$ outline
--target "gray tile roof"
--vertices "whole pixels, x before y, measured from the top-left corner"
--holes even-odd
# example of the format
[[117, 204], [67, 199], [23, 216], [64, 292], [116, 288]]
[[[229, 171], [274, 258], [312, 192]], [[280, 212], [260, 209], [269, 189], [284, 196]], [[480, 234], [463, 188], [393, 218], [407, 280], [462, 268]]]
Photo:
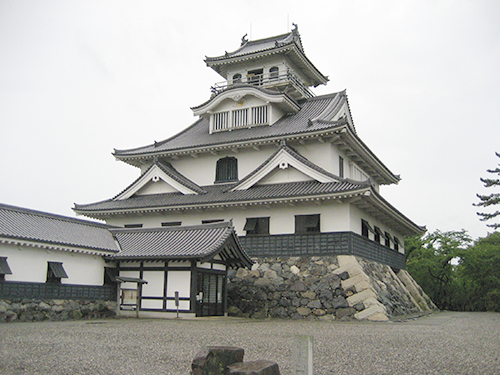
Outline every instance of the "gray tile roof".
[[194, 191], [199, 194], [203, 194], [207, 192], [201, 188], [201, 187], [181, 174], [169, 163], [155, 161], [152, 165], [133, 182], [127, 187], [113, 198], [117, 198], [133, 186], [155, 165], [157, 166], [170, 177], [184, 186]]
[[232, 57], [242, 56], [268, 50], [274, 49], [278, 46], [280, 46], [296, 42], [298, 47], [303, 51], [303, 49], [299, 34], [297, 33], [290, 32], [285, 34], [275, 36], [257, 40], [247, 41], [243, 43], [236, 51], [228, 53], [224, 55], [216, 57], [206, 57], [206, 61], [223, 60]]
[[271, 54], [284, 54], [305, 74], [314, 81], [314, 86], [328, 82], [328, 77], [324, 76], [312, 63], [305, 54], [299, 32], [297, 27], [289, 33], [267, 38], [252, 41], [242, 40], [242, 44], [238, 50], [229, 53], [226, 51], [224, 55], [215, 57], [205, 57], [205, 63], [224, 77], [225, 73], [224, 65], [234, 63], [241, 60], [258, 59]]
[[146, 229], [110, 229], [120, 246], [122, 251], [110, 258], [120, 260], [145, 259], [180, 260], [187, 259], [197, 259], [205, 261], [219, 253], [223, 259], [237, 261], [233, 265], [249, 266], [252, 262], [240, 245], [231, 223], [227, 222], [185, 227], [177, 227]]
[[87, 249], [109, 251], [114, 252], [118, 251], [115, 242], [106, 225], [98, 223], [66, 217], [18, 207], [0, 204], [0, 237], [8, 239], [29, 241], [34, 242], [39, 242], [52, 245], [76, 247]]
[[[297, 135], [305, 135], [323, 130], [332, 130], [344, 124], [343, 121], [333, 123], [329, 121], [316, 121], [312, 124], [307, 123], [310, 119], [318, 119], [334, 102], [347, 101], [345, 91], [309, 99], [302, 103], [302, 108], [298, 113], [285, 116], [271, 126], [261, 126], [249, 128], [236, 129], [230, 132], [226, 131], [209, 134], [209, 119], [202, 118], [183, 131], [166, 140], [142, 147], [125, 150], [115, 150], [114, 154], [118, 159], [122, 159], [135, 156], [160, 154], [164, 152], [168, 152], [219, 145], [270, 139], [275, 138], [279, 139]], [[333, 118], [332, 114], [328, 110], [328, 117]]]
[[241, 202], [259, 202], [266, 200], [289, 198], [296, 198], [312, 196], [333, 195], [337, 193], [353, 193], [359, 190], [363, 190], [369, 187], [369, 183], [357, 183], [349, 181], [322, 183], [315, 181], [298, 182], [264, 185], [256, 185], [246, 190], [228, 191], [237, 184], [212, 185], [202, 187], [207, 193], [198, 195], [190, 194], [174, 193], [134, 196], [125, 200], [116, 200], [110, 199], [105, 201], [83, 205], [75, 205], [74, 211], [90, 216], [98, 215], [107, 211], [124, 211], [141, 209], [170, 208], [184, 208], [192, 206], [201, 207], [213, 204], [229, 204]]

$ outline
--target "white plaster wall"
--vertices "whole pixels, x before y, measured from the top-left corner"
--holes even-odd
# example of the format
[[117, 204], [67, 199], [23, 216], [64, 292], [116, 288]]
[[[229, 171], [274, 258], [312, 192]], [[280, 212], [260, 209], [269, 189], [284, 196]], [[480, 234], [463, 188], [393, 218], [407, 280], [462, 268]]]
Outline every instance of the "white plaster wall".
[[134, 194], [137, 195], [143, 195], [160, 194], [165, 193], [178, 192], [176, 189], [162, 180], [160, 180], [156, 182], [150, 181], [143, 187], [138, 191]]
[[179, 291], [179, 297], [190, 297], [191, 279], [191, 271], [169, 271], [168, 275], [167, 286], [167, 297], [175, 297], [175, 291]]
[[143, 280], [147, 281], [147, 284], [143, 284], [142, 289], [142, 295], [150, 297], [163, 297], [164, 291], [164, 271], [143, 271]]
[[[397, 231], [369, 215], [364, 212], [360, 210], [354, 205], [350, 205], [350, 218], [352, 230], [354, 232], [361, 235], [362, 234], [361, 227], [361, 220], [366, 220], [373, 229], [376, 226], [380, 228], [383, 233], [387, 232], [393, 236], [398, 238], [401, 244], [399, 252], [404, 253], [404, 244], [403, 235]], [[374, 234], [369, 232], [369, 237], [372, 241], [374, 238]], [[394, 245], [391, 240], [391, 248], [394, 248]]]
[[215, 181], [216, 164], [218, 160], [224, 157], [235, 157], [238, 161], [238, 175], [239, 179], [243, 179], [246, 175], [250, 173], [259, 166], [273, 154], [278, 148], [274, 146], [269, 147], [263, 147], [258, 151], [251, 149], [240, 149], [237, 153], [230, 150], [217, 152], [217, 155], [207, 154], [200, 155], [196, 158], [189, 156], [182, 157], [177, 160], [172, 160], [171, 163], [177, 171], [200, 186], [213, 185]]
[[88, 254], [76, 253], [54, 250], [48, 250], [17, 245], [0, 244], [0, 256], [7, 257], [7, 261], [12, 272], [12, 275], [5, 275], [5, 281], [12, 281], [45, 283], [47, 276], [48, 262], [62, 262], [68, 277], [61, 279], [61, 284], [89, 285], [103, 285], [105, 263], [101, 256]]
[[285, 169], [281, 169], [277, 167], [270, 173], [256, 184], [260, 185], [273, 184], [290, 182], [305, 181], [309, 181], [313, 180], [312, 178], [294, 168], [290, 166]]
[[[178, 291], [179, 293], [179, 297], [190, 297], [191, 279], [191, 271], [169, 271], [168, 275], [167, 286], [167, 297], [175, 297], [175, 292]], [[190, 301], [179, 301], [179, 309], [184, 310], [190, 310]], [[167, 309], [176, 309], [175, 301], [167, 301]]]
[[234, 74], [239, 73], [242, 75], [242, 82], [246, 82], [246, 76], [249, 70], [250, 71], [259, 69], [263, 68], [263, 74], [267, 77], [269, 73], [269, 69], [274, 66], [278, 66], [280, 73], [287, 71], [287, 67], [281, 56], [275, 55], [273, 56], [269, 56], [260, 59], [256, 61], [246, 62], [239, 63], [231, 66], [228, 70], [228, 76], [226, 77], [229, 82], [232, 82], [232, 78]]
[[212, 112], [223, 112], [233, 110], [242, 109], [260, 106], [267, 105], [266, 102], [252, 95], [245, 95], [244, 97], [236, 101], [232, 99], [228, 98], [223, 100], [217, 107], [212, 110]]
[[351, 222], [349, 218], [349, 208], [347, 204], [338, 203], [333, 201], [326, 201], [321, 204], [312, 203], [298, 203], [293, 206], [287, 204], [268, 206], [254, 206], [221, 209], [197, 211], [190, 210], [179, 213], [173, 213], [161, 215], [155, 215], [143, 216], [136, 218], [132, 217], [124, 219], [109, 220], [109, 224], [120, 226], [125, 222], [142, 222], [145, 228], [161, 227], [161, 222], [170, 221], [180, 221], [183, 226], [200, 225], [203, 220], [213, 220], [220, 219], [226, 221], [233, 220], [233, 224], [238, 235], [244, 235], [247, 233], [243, 230], [247, 218], [256, 217], [270, 217], [270, 234], [293, 234], [295, 230], [295, 215], [316, 214], [321, 214], [321, 232], [343, 231], [347, 231], [351, 230]]

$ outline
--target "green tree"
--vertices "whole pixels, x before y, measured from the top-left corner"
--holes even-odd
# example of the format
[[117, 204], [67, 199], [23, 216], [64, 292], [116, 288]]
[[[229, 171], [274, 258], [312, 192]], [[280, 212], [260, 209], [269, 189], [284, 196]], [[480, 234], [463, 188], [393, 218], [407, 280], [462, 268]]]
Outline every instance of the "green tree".
[[405, 240], [406, 248], [410, 250], [407, 261], [407, 270], [433, 301], [440, 309], [457, 310], [457, 297], [460, 292], [460, 283], [457, 277], [456, 267], [452, 261], [458, 257], [461, 251], [468, 247], [472, 240], [465, 230], [444, 232], [438, 230], [433, 233], [428, 234], [422, 238], [410, 238]]
[[460, 302], [461, 306], [461, 310], [474, 311], [500, 311], [500, 233], [496, 232], [484, 238], [479, 239], [470, 247], [460, 252], [460, 260], [457, 270], [457, 276], [461, 284]]
[[[500, 204], [500, 193], [492, 193], [488, 195], [483, 195], [477, 194], [477, 196], [480, 200], [480, 202], [473, 205], [483, 207], [495, 206]], [[486, 188], [492, 187], [496, 187], [500, 186], [500, 178], [479, 178]], [[487, 221], [495, 218], [500, 215], [500, 211], [498, 210], [493, 213], [488, 213], [480, 212], [476, 213], [481, 217], [480, 221]], [[496, 168], [487, 170], [487, 172], [500, 176], [500, 165]], [[497, 229], [500, 227], [500, 223], [495, 223], [491, 224], [487, 224], [487, 226]], [[497, 157], [500, 157], [500, 153], [495, 153]]]

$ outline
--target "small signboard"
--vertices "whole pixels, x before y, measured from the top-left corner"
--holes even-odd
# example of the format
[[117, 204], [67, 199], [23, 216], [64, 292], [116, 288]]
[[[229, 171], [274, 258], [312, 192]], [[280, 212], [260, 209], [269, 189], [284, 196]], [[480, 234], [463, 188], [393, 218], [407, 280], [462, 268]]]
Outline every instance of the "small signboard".
[[313, 375], [313, 341], [311, 336], [307, 335], [296, 335], [294, 339], [293, 354], [294, 375]]
[[122, 305], [132, 305], [136, 306], [137, 304], [137, 299], [138, 293], [137, 289], [122, 289]]

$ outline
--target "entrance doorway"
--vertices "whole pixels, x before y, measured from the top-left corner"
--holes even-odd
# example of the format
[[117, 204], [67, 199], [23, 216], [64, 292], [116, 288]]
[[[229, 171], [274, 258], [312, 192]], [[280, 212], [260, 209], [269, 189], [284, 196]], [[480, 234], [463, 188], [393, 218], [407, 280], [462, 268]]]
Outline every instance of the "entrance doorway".
[[207, 316], [223, 316], [225, 312], [225, 291], [226, 275], [224, 274], [210, 272], [198, 271], [197, 280], [196, 313], [196, 317]]

